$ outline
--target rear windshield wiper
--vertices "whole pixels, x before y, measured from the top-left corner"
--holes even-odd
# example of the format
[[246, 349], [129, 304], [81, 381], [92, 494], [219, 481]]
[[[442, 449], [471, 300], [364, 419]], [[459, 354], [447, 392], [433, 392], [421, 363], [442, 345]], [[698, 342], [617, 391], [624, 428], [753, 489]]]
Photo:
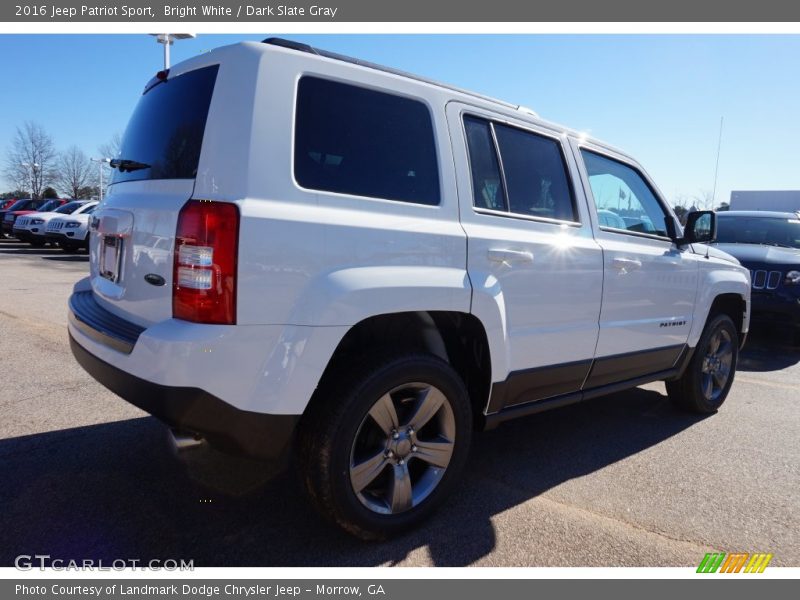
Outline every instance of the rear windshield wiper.
[[125, 159], [114, 159], [109, 162], [109, 164], [112, 168], [119, 169], [120, 172], [130, 172], [138, 170], [150, 168], [151, 165], [133, 160]]

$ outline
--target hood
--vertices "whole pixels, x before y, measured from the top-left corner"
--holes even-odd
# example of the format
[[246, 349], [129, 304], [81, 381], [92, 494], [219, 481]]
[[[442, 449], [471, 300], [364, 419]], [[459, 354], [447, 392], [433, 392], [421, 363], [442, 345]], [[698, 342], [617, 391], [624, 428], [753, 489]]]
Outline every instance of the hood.
[[[39, 218], [48, 219], [58, 215], [58, 213], [50, 212], [33, 212], [25, 215], [31, 218]], [[26, 211], [21, 211], [19, 212], [23, 213]]]
[[707, 254], [712, 257], [736, 264], [740, 264], [737, 258], [718, 246], [712, 246], [704, 244], [693, 244], [692, 247], [693, 251], [697, 254]]
[[800, 249], [794, 249], [772, 246], [756, 244], [730, 244], [723, 243], [715, 245], [715, 247], [735, 257], [740, 261], [746, 263], [759, 263], [789, 265], [794, 264], [800, 265]]

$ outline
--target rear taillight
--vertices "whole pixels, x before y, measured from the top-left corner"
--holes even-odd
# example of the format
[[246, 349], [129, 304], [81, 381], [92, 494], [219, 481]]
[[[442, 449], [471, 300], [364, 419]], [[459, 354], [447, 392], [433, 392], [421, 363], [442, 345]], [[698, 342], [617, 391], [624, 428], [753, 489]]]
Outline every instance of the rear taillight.
[[179, 214], [175, 241], [173, 283], [173, 317], [199, 323], [236, 324], [236, 278], [239, 213], [236, 205], [222, 202], [191, 200], [184, 205]]

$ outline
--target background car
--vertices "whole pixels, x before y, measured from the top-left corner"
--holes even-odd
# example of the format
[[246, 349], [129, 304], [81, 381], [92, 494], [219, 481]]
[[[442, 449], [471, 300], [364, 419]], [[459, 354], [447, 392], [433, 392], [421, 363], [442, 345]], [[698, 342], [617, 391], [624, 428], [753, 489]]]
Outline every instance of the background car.
[[58, 217], [73, 214], [79, 214], [95, 206], [98, 202], [87, 200], [76, 200], [65, 204], [51, 211], [33, 213], [19, 217], [14, 224], [13, 230], [13, 234], [16, 238], [29, 243], [35, 247], [42, 247], [47, 243], [46, 236], [46, 227], [50, 220]]
[[[0, 211], [0, 236], [6, 237], [5, 233], [2, 227], [7, 213], [13, 210], [23, 210], [34, 205], [35, 200], [29, 199], [19, 199], [4, 203], [4, 207]], [[36, 205], [38, 208], [39, 204]]]
[[729, 211], [717, 213], [717, 237], [714, 246], [737, 258], [751, 273], [753, 322], [792, 328], [796, 343], [800, 343], [800, 214], [788, 212], [746, 211]]
[[656, 233], [657, 231], [651, 219], [647, 215], [642, 215], [638, 217], [622, 217], [625, 224], [625, 229], [641, 233]]
[[602, 209], [598, 209], [597, 213], [600, 225], [604, 227], [608, 227], [623, 230], [627, 229], [627, 225], [621, 216], [610, 210]]
[[88, 249], [90, 216], [99, 203], [94, 201], [91, 206], [85, 207], [69, 216], [56, 217], [50, 220], [46, 228], [46, 241], [57, 243], [65, 252], [75, 252], [81, 248]]
[[66, 199], [32, 200], [28, 199], [19, 201], [10, 207], [3, 215], [2, 228], [3, 233], [8, 234], [12, 234], [15, 221], [21, 216], [37, 212], [49, 212], [66, 203]]

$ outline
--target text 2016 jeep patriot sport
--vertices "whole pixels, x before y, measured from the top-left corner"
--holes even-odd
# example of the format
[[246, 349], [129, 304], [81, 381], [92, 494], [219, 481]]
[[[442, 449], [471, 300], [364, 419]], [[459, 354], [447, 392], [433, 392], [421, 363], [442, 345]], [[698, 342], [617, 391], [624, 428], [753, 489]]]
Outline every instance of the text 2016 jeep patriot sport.
[[[513, 418], [662, 379], [672, 400], [682, 408], [707, 413], [716, 412], [728, 393], [749, 322], [750, 274], [725, 253], [696, 244], [714, 237], [714, 213], [692, 213], [684, 230], [646, 173], [633, 159], [603, 144], [544, 121], [525, 109], [395, 71], [279, 39], [219, 48], [160, 72], [146, 87], [124, 135], [113, 184], [92, 218], [90, 276], [77, 284], [69, 302], [71, 347], [82, 367], [111, 390], [180, 431], [200, 436], [216, 447], [274, 460], [291, 456], [314, 503], [333, 522], [363, 538], [387, 537], [420, 521], [440, 504], [465, 470], [472, 432]], [[624, 217], [601, 223], [598, 209]]]

